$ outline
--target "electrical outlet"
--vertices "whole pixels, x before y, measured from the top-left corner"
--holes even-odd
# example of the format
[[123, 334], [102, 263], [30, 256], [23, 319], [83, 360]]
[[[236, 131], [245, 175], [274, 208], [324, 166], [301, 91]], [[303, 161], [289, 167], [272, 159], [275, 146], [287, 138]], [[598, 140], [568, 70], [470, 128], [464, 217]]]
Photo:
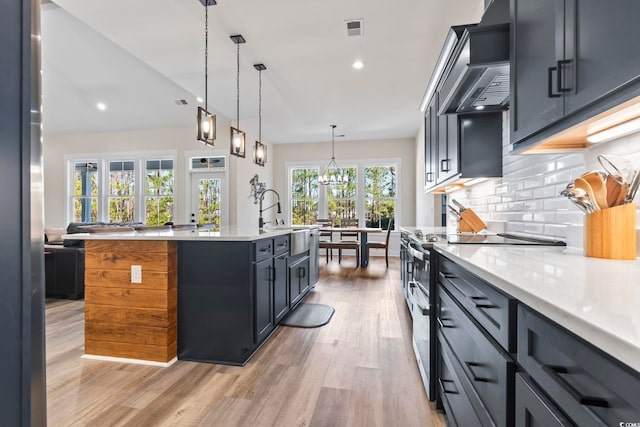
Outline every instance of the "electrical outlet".
[[132, 265], [131, 268], [131, 283], [142, 283], [142, 270], [140, 265]]

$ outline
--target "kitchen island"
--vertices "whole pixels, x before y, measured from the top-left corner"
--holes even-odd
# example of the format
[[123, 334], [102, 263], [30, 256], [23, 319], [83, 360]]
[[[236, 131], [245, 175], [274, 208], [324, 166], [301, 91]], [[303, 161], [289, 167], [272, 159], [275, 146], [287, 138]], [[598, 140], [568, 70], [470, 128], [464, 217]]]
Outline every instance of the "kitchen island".
[[300, 233], [289, 228], [278, 228], [261, 231], [256, 228], [224, 227], [219, 231], [197, 229], [67, 235], [68, 239], [85, 240], [86, 265], [85, 276], [85, 357], [137, 361], [167, 365], [178, 359], [243, 365], [275, 329], [279, 321], [302, 300], [313, 284], [309, 278], [318, 276], [310, 271], [309, 247], [290, 252], [290, 235]]

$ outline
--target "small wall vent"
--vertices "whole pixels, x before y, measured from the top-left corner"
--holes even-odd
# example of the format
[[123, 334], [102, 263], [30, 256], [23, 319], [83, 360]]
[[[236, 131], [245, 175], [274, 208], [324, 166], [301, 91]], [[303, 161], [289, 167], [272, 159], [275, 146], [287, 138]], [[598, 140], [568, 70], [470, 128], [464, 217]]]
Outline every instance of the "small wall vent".
[[356, 20], [349, 20], [345, 21], [345, 26], [347, 37], [357, 37], [363, 35], [363, 19], [358, 19]]
[[184, 105], [188, 105], [188, 104], [187, 100], [183, 99], [179, 99], [174, 101], [176, 105], [180, 106]]

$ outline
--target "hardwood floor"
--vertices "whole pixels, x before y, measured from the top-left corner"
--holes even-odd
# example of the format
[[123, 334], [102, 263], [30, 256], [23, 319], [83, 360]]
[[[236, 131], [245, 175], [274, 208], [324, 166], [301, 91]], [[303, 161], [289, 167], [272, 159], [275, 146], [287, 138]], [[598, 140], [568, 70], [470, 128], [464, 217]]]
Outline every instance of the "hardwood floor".
[[83, 353], [84, 305], [82, 301], [48, 302], [46, 309], [48, 426], [387, 426], [444, 426], [443, 418], [427, 400], [413, 354], [410, 336], [410, 318], [399, 285], [398, 258], [391, 258], [389, 270], [385, 269], [384, 258], [373, 258], [368, 269], [355, 269], [355, 258], [345, 257], [340, 265], [336, 261], [326, 264], [321, 256], [321, 278], [315, 290], [306, 301], [332, 305], [336, 311], [330, 323], [324, 327], [311, 329], [280, 327], [245, 367], [236, 367], [180, 361], [167, 368], [80, 359]]

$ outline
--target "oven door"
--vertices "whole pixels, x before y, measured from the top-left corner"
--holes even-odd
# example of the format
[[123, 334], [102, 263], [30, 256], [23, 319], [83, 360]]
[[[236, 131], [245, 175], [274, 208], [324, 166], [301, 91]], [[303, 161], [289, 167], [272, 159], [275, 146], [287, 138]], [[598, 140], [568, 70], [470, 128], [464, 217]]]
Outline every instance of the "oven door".
[[431, 401], [436, 396], [431, 396], [430, 378], [433, 373], [430, 370], [430, 351], [431, 339], [429, 293], [428, 288], [423, 286], [420, 282], [414, 280], [409, 283], [410, 298], [412, 302], [413, 320], [413, 346], [416, 358], [427, 396]]

